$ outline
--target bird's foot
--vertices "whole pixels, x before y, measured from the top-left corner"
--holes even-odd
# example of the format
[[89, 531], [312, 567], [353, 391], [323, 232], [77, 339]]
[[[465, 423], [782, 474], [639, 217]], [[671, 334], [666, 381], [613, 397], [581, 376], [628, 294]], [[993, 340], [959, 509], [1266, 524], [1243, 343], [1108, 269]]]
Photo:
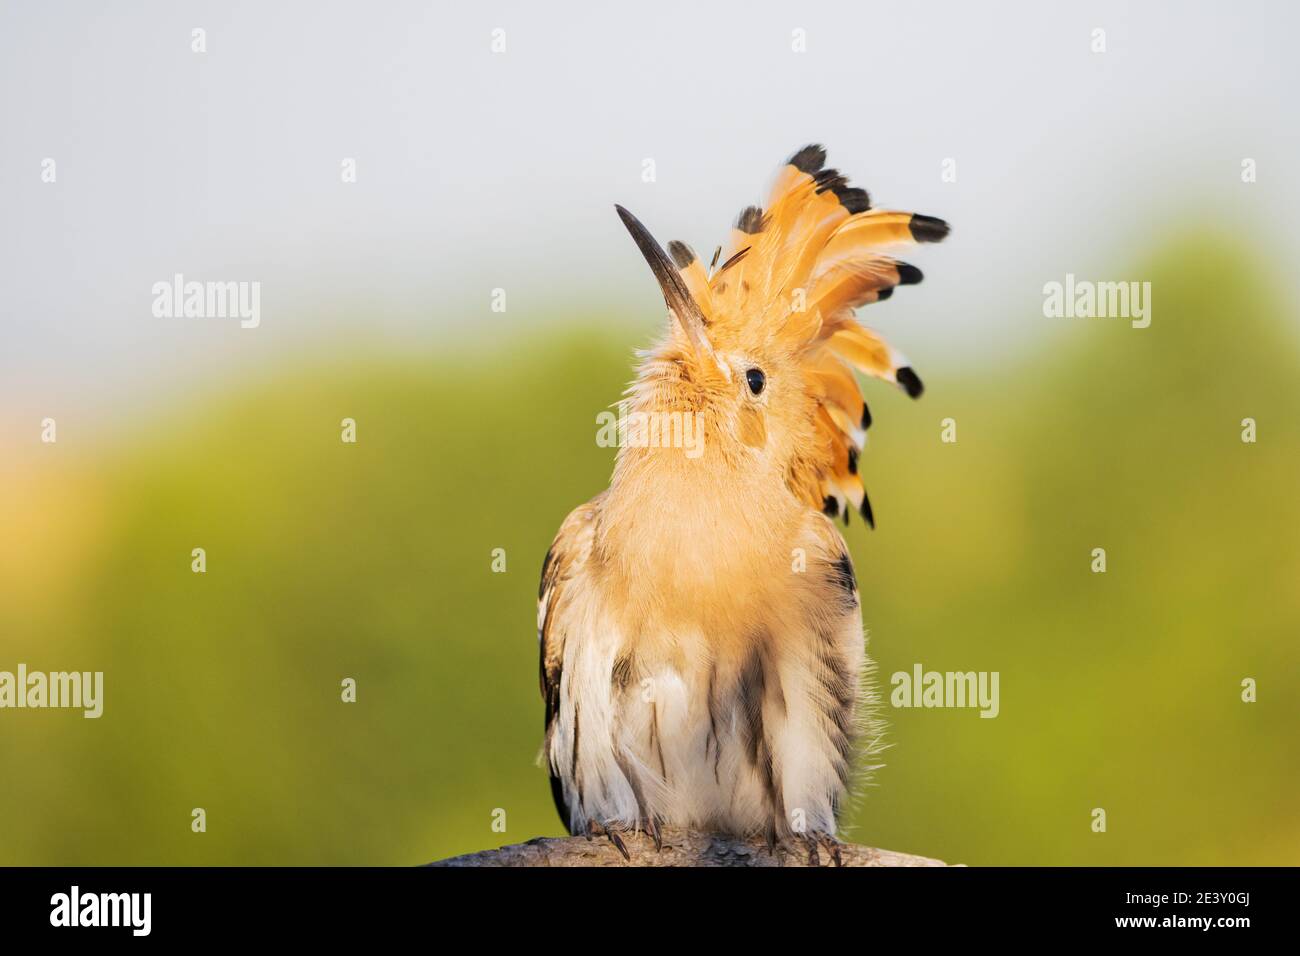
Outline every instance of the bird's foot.
[[800, 839], [807, 850], [808, 867], [819, 867], [823, 865], [821, 861], [821, 851], [825, 851], [829, 861], [828, 865], [843, 867], [842, 849], [844, 845], [831, 833], [824, 831], [819, 831], [801, 835]]

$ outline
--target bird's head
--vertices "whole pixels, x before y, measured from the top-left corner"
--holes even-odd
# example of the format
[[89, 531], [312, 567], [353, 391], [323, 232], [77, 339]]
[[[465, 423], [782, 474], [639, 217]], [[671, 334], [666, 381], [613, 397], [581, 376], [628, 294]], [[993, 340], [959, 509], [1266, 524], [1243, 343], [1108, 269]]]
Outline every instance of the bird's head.
[[[706, 314], [691, 293], [686, 277], [703, 268], [685, 244], [673, 241], [666, 252], [637, 218], [620, 206], [618, 212], [660, 283], [668, 308], [668, 332], [658, 348], [644, 355], [641, 378], [633, 388], [633, 406], [647, 413], [676, 412], [696, 416], [713, 454], [723, 456], [737, 466], [784, 473], [797, 448], [811, 440], [816, 401], [808, 392], [802, 369], [802, 350], [792, 350], [784, 339], [764, 334], [757, 323], [724, 322], [721, 316]], [[728, 262], [717, 274], [725, 276], [736, 263]]]
[[852, 369], [893, 383], [915, 398], [921, 394], [921, 382], [903, 356], [855, 320], [853, 309], [888, 298], [897, 286], [920, 282], [920, 270], [877, 253], [881, 246], [937, 241], [947, 235], [948, 225], [933, 217], [871, 209], [866, 192], [850, 187], [837, 171], [823, 168], [825, 151], [812, 145], [791, 156], [778, 175], [767, 210], [749, 206], [736, 221], [727, 258], [719, 265], [720, 249], [707, 269], [686, 244], [674, 241], [665, 250], [636, 217], [619, 205], [617, 212], [655, 275], [669, 310], [669, 331], [657, 348], [646, 353], [625, 407], [648, 416], [680, 413], [699, 423], [709, 474], [757, 476], [784, 486], [797, 499], [834, 515], [857, 510], [871, 523], [873, 518], [857, 466], [871, 419]]

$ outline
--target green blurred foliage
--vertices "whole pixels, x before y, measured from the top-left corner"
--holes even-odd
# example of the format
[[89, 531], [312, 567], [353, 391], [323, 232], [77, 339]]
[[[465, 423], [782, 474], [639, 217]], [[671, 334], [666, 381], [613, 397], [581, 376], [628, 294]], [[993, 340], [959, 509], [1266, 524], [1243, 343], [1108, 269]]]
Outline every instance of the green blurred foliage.
[[[613, 452], [595, 446], [595, 415], [616, 399], [630, 374], [631, 349], [651, 334], [619, 335], [595, 323], [438, 357], [339, 360], [162, 414], [129, 445], [57, 466], [68, 481], [30, 506], [94, 516], [63, 523], [9, 590], [37, 596], [0, 612], [0, 668], [105, 670], [105, 717], [95, 722], [68, 711], [0, 713], [0, 864], [410, 864], [561, 831], [537, 757], [543, 723], [536, 670], [535, 599], [540, 560], [564, 515], [607, 484]], [[1145, 331], [1108, 319], [1057, 320], [1063, 329], [1026, 361], [928, 364], [927, 394], [916, 404], [880, 385], [870, 391], [876, 422], [863, 466], [880, 527], [848, 529], [883, 697], [894, 670], [999, 670], [1002, 712], [885, 709], [891, 749], [852, 813], [850, 839], [972, 864], [1300, 863], [1300, 668], [1299, 399], [1295, 319], [1247, 257], [1193, 237], [1127, 274], [1152, 279], [1155, 319]], [[1258, 444], [1240, 442], [1241, 418], [1258, 419]], [[190, 833], [190, 808], [206, 808], [208, 832]], [[939, 442], [941, 418], [957, 420], [957, 444]], [[1240, 681], [1258, 679], [1259, 702], [1242, 704]], [[1090, 573], [1092, 548], [1107, 549], [1108, 573]], [[342, 678], [358, 680], [358, 703], [340, 702]], [[358, 421], [358, 443], [339, 441], [343, 417]], [[1091, 808], [1107, 809], [1108, 833], [1091, 832]], [[190, 572], [193, 547], [207, 549], [207, 574]], [[505, 548], [508, 572], [491, 573], [492, 549]], [[494, 809], [506, 810], [506, 833], [491, 830]]]

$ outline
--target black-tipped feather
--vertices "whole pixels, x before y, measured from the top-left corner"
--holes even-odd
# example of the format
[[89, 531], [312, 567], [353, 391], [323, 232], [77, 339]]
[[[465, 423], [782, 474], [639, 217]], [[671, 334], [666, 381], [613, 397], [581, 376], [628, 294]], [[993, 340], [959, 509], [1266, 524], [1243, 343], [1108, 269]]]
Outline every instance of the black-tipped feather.
[[924, 389], [924, 385], [913, 369], [905, 366], [898, 369], [896, 373], [896, 379], [898, 383], [912, 399], [919, 398]]
[[899, 274], [899, 285], [912, 285], [920, 283], [923, 279], [923, 275], [920, 269], [908, 263], [902, 262], [897, 262], [896, 267]]
[[760, 232], [763, 227], [763, 213], [760, 207], [751, 205], [742, 210], [736, 221], [736, 228], [747, 234], [752, 235]]
[[914, 240], [919, 243], [937, 242], [942, 240], [950, 233], [950, 227], [944, 220], [920, 214], [913, 214], [909, 222], [909, 229]]
[[870, 210], [870, 199], [866, 190], [855, 187], [844, 187], [836, 190], [837, 197], [846, 210], [852, 215]]
[[824, 165], [826, 158], [826, 151], [820, 144], [811, 144], [802, 148], [789, 158], [788, 164], [794, 166], [802, 172], [814, 176]]
[[837, 169], [828, 168], [818, 171], [813, 177], [816, 187], [815, 192], [819, 194], [828, 190], [838, 190], [842, 188], [847, 188], [847, 180]]
[[676, 266], [680, 269], [684, 269], [690, 266], [694, 262], [695, 258], [694, 252], [689, 246], [682, 242], [677, 240], [673, 240], [669, 242], [667, 249]]

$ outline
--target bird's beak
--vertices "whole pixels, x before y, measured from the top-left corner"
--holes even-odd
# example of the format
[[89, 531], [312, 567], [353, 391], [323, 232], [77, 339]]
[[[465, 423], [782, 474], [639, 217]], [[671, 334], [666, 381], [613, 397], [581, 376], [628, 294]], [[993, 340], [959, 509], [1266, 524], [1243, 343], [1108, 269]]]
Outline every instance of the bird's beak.
[[675, 265], [664, 250], [639, 220], [621, 205], [616, 205], [617, 212], [648, 263], [660, 286], [669, 309], [681, 327], [691, 345], [700, 356], [713, 358], [713, 353], [705, 331], [706, 322], [699, 307], [689, 292]]

